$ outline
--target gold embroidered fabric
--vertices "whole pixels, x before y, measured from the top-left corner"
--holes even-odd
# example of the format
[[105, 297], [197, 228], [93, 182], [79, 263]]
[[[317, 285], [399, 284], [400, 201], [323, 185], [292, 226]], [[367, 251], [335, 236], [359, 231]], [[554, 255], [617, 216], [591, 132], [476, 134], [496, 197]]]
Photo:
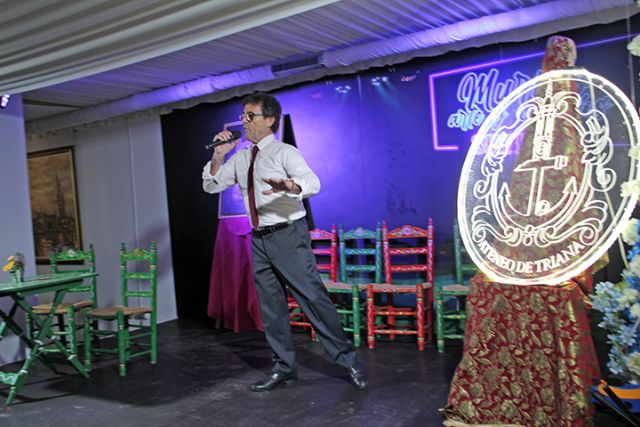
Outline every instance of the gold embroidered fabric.
[[466, 332], [463, 357], [454, 375], [445, 412], [449, 425], [592, 426], [591, 386], [599, 380], [600, 374], [581, 288], [574, 282], [568, 282], [561, 286], [517, 286], [486, 281], [483, 275], [478, 275], [471, 282], [468, 300]]

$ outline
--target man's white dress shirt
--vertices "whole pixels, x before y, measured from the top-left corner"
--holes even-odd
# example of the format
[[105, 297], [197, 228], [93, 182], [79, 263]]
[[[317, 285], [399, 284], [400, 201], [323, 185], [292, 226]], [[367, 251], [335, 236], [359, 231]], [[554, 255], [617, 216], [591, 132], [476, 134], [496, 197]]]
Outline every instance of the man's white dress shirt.
[[[294, 147], [276, 140], [274, 135], [270, 134], [257, 143], [259, 150], [254, 165], [254, 183], [256, 203], [260, 225], [262, 227], [299, 219], [305, 216], [306, 212], [302, 203], [303, 198], [317, 194], [320, 189], [320, 182], [318, 178], [310, 168], [298, 150]], [[212, 193], [218, 193], [237, 183], [240, 187], [246, 209], [249, 213], [249, 206], [247, 190], [247, 179], [251, 158], [251, 146], [237, 152], [223, 164], [215, 175], [210, 174], [211, 160], [205, 165], [202, 176], [204, 192]], [[278, 192], [268, 195], [261, 194], [263, 191], [271, 189], [270, 185], [264, 182], [263, 178], [283, 179], [290, 178], [302, 189], [300, 195], [286, 192]]]

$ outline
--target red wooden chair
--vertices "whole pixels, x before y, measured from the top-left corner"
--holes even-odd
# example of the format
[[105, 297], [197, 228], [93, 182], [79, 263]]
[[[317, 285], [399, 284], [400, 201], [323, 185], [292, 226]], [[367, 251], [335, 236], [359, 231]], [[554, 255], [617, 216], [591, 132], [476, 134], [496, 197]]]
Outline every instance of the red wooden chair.
[[[331, 230], [331, 231], [316, 229], [310, 231], [310, 236], [312, 243], [312, 252], [316, 255], [317, 265], [317, 269], [321, 272], [328, 273], [328, 277], [331, 282], [337, 282], [338, 266], [338, 238], [335, 224], [333, 224]], [[329, 262], [321, 263], [323, 257], [326, 262], [328, 257]]]
[[[428, 326], [426, 335], [430, 341], [433, 337], [433, 272], [434, 268], [433, 257], [434, 252], [433, 241], [434, 233], [432, 220], [429, 218], [427, 229], [406, 225], [388, 232], [386, 222], [383, 222], [382, 238], [383, 242], [383, 255], [385, 270], [385, 283], [379, 284], [372, 283], [367, 285], [367, 308], [368, 342], [369, 347], [374, 349], [376, 334], [390, 335], [392, 340], [397, 335], [417, 335], [418, 349], [423, 351], [425, 342], [425, 322]], [[425, 281], [418, 279], [411, 284], [395, 282], [391, 279], [394, 273], [416, 273], [425, 274]], [[415, 307], [401, 307], [393, 302], [395, 294], [413, 294], [416, 298]], [[387, 304], [383, 306], [375, 306], [374, 301], [375, 294], [385, 294], [387, 298]], [[412, 264], [398, 263], [398, 258], [404, 256], [411, 256]], [[402, 325], [396, 323], [397, 317], [408, 318], [409, 322]], [[386, 318], [386, 323], [377, 326], [375, 320], [379, 316]], [[393, 240], [399, 245], [392, 245]], [[416, 246], [409, 246], [412, 242]], [[427, 312], [425, 317], [425, 308]]]
[[[313, 253], [316, 257], [317, 265], [317, 269], [322, 273], [328, 273], [329, 283], [335, 283], [337, 279], [337, 275], [338, 265], [337, 261], [338, 257], [338, 241], [335, 223], [330, 231], [319, 229], [309, 230]], [[313, 327], [301, 310], [299, 305], [293, 296], [288, 295], [288, 304], [290, 320], [290, 325], [302, 327], [310, 330], [312, 340], [315, 340], [315, 331]]]

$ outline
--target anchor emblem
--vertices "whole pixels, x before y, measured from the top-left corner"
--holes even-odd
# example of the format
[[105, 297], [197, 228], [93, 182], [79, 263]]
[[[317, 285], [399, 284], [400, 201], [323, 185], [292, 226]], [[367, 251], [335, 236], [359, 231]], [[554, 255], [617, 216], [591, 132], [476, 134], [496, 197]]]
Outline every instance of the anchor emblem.
[[[524, 245], [546, 247], [582, 230], [584, 226], [593, 228], [593, 221], [569, 225], [577, 212], [586, 209], [596, 210], [596, 222], [602, 222], [607, 214], [598, 200], [594, 200], [594, 192], [605, 190], [593, 185], [591, 178], [595, 170], [597, 176], [611, 176], [614, 172], [604, 167], [611, 145], [605, 116], [596, 111], [589, 111], [584, 121], [579, 110], [581, 99], [579, 94], [571, 91], [559, 91], [554, 94], [552, 82], [547, 82], [544, 96], [533, 98], [519, 106], [515, 116], [522, 120], [510, 126], [504, 125], [494, 133], [485, 162], [487, 180], [478, 183], [478, 188], [485, 188], [488, 204], [475, 207], [472, 222], [477, 229], [487, 230], [497, 238], [511, 246]], [[582, 177], [570, 176], [557, 200], [553, 203], [544, 195], [549, 170], [561, 171], [569, 165], [568, 155], [554, 153], [554, 131], [559, 124], [567, 124], [575, 133], [584, 152], [582, 164]], [[514, 206], [509, 182], [499, 181], [507, 151], [506, 147], [514, 143], [515, 139], [533, 127], [531, 157], [523, 161], [513, 168], [513, 175], [526, 174], [530, 177], [527, 195], [523, 208]], [[494, 225], [487, 225], [486, 216], [492, 216]], [[484, 191], [479, 189], [478, 196]]]
[[575, 276], [597, 261], [613, 242], [636, 205], [636, 195], [619, 191], [622, 183], [640, 180], [640, 161], [629, 153], [629, 149], [640, 146], [640, 119], [634, 105], [619, 88], [600, 76], [579, 68], [568, 68], [546, 72], [521, 85], [499, 103], [482, 125], [473, 140], [462, 169], [458, 193], [458, 219], [462, 239], [472, 259], [491, 280], [522, 285], [537, 284], [556, 284]]

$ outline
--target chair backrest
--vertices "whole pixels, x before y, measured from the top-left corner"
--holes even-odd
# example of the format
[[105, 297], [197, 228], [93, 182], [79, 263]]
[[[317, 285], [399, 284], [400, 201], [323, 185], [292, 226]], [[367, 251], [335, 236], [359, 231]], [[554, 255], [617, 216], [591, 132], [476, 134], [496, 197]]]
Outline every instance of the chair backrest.
[[[338, 259], [338, 241], [336, 225], [333, 224], [330, 231], [319, 229], [309, 230], [313, 254], [316, 255], [317, 269], [321, 272], [329, 272], [329, 279], [334, 282], [337, 282]], [[327, 259], [328, 256], [329, 263], [323, 262], [319, 262]]]
[[374, 282], [379, 284], [382, 280], [382, 271], [381, 230], [380, 223], [378, 223], [375, 231], [366, 229], [359, 227], [345, 232], [341, 224], [339, 227], [340, 279], [341, 282], [356, 281], [371, 282], [371, 280], [363, 280], [356, 277], [350, 277], [350, 273], [364, 273], [362, 272], [374, 273]]
[[469, 257], [467, 250], [462, 243], [462, 239], [460, 239], [460, 228], [458, 225], [458, 220], [453, 221], [453, 251], [456, 267], [456, 283], [463, 285], [465, 284], [465, 278], [471, 278], [478, 272], [478, 268]]
[[465, 277], [473, 277], [478, 271], [477, 266], [471, 261], [461, 240], [459, 226], [456, 219], [453, 227], [454, 245], [455, 270], [456, 276], [456, 283], [463, 285], [465, 284]]
[[[96, 272], [95, 253], [93, 245], [89, 245], [89, 250], [84, 250], [71, 248], [63, 250], [52, 250], [49, 256], [51, 269], [51, 273], [72, 272]], [[69, 289], [67, 293], [71, 292], [76, 293], [88, 293], [92, 302], [92, 307], [97, 308], [97, 298], [96, 275], [85, 280], [82, 284]]]
[[153, 319], [157, 314], [157, 298], [156, 294], [157, 286], [157, 255], [156, 242], [152, 241], [149, 250], [138, 248], [131, 250], [127, 250], [124, 243], [121, 244], [120, 255], [121, 298], [124, 306], [129, 307], [129, 298], [135, 297], [147, 299], [150, 303], [146, 305], [152, 309], [151, 315]]
[[[383, 224], [382, 234], [383, 242], [383, 249], [385, 272], [385, 283], [393, 283], [392, 273], [396, 272], [400, 273], [421, 272], [425, 273], [426, 282], [433, 284], [434, 280], [434, 246], [433, 242], [434, 236], [433, 220], [429, 217], [427, 228], [423, 229], [418, 227], [407, 225], [388, 231], [386, 220]], [[402, 263], [398, 263], [398, 256], [412, 256], [412, 264]], [[398, 244], [393, 246], [394, 241]]]

